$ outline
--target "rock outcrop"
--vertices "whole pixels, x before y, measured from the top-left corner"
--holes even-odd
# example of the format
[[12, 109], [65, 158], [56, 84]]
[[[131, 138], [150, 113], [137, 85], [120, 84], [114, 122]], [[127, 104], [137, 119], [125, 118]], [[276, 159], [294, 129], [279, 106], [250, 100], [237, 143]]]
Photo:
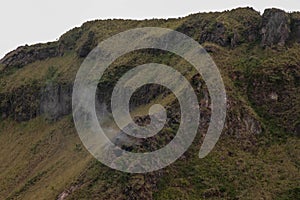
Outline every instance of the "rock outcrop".
[[27, 121], [36, 117], [42, 114], [48, 120], [54, 121], [62, 117], [71, 113], [72, 103], [71, 99], [72, 95], [72, 86], [64, 84], [56, 84], [52, 83], [43, 87], [31, 85], [23, 86], [14, 90], [10, 93], [4, 93], [0, 94], [1, 103], [0, 106], [0, 111], [1, 115], [0, 118], [5, 119], [3, 118], [11, 117], [17, 121]]
[[207, 41], [215, 43], [221, 46], [226, 46], [227, 43], [225, 33], [226, 29], [223, 23], [219, 22], [218, 22], [213, 25], [212, 30], [203, 30], [199, 39], [199, 42], [202, 43], [206, 42]]
[[52, 120], [56, 120], [63, 116], [70, 114], [72, 109], [72, 85], [62, 84], [57, 84], [51, 83], [46, 86], [41, 90], [40, 107], [40, 114], [44, 115], [46, 119]]
[[13, 51], [7, 54], [4, 58], [0, 60], [0, 63], [6, 66], [7, 67], [19, 67], [19, 68], [36, 61], [39, 60], [43, 60], [49, 58], [59, 56], [58, 45], [55, 41], [51, 43], [43, 44], [39, 44], [32, 46], [24, 46], [20, 47]]
[[288, 14], [281, 10], [277, 9], [266, 9], [262, 17], [262, 25], [261, 29], [262, 39], [261, 44], [264, 46], [268, 46], [277, 45], [284, 46], [286, 43], [290, 35], [290, 20]]

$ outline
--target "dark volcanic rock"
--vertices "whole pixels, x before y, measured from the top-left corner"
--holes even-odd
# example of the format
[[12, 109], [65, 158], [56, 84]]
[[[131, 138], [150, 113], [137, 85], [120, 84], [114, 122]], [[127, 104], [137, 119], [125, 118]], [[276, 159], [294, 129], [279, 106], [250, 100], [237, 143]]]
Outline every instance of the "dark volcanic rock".
[[46, 86], [46, 87], [42, 89], [41, 93], [40, 108], [40, 114], [43, 114], [46, 118], [47, 119], [52, 120], [56, 120], [61, 117], [70, 114], [72, 109], [72, 86], [70, 85], [60, 85], [52, 83], [51, 83]]
[[208, 42], [212, 42], [217, 44], [221, 46], [225, 46], [229, 44], [227, 40], [225, 35], [226, 29], [223, 23], [215, 21], [211, 21], [203, 18], [200, 15], [198, 19], [196, 17], [191, 19], [184, 23], [179, 27], [176, 30], [194, 38], [196, 40], [201, 43]]
[[248, 8], [241, 8], [235, 9], [231, 11], [227, 11], [220, 13], [209, 14], [205, 15], [201, 14], [196, 14], [189, 17], [177, 30], [184, 33], [193, 38], [201, 43], [210, 42], [217, 44], [221, 46], [231, 47], [235, 47], [241, 43], [254, 42], [260, 38], [259, 33], [261, 22], [261, 15], [256, 11], [252, 8], [246, 7]]
[[291, 25], [292, 39], [294, 39], [297, 41], [295, 42], [300, 42], [300, 13], [298, 12], [299, 13], [294, 13], [291, 18]]
[[44, 115], [46, 119], [51, 120], [56, 120], [62, 117], [71, 113], [72, 105], [72, 85], [57, 84], [51, 83], [41, 89], [39, 85], [31, 85], [23, 86], [12, 91], [8, 93], [0, 93], [0, 112], [1, 114], [0, 119], [10, 117], [17, 121], [27, 121], [36, 117], [39, 115]]
[[0, 59], [0, 63], [5, 65], [7, 67], [12, 67], [10, 66], [17, 67], [22, 67], [38, 60], [43, 60], [49, 58], [58, 56], [59, 52], [58, 50], [58, 46], [56, 42], [44, 44], [39, 44], [32, 46], [24, 46], [20, 47], [13, 51], [9, 53], [1, 60]]
[[223, 23], [218, 22], [216, 23], [215, 23], [212, 30], [210, 31], [204, 30], [201, 35], [200, 38], [200, 43], [204, 43], [206, 41], [213, 42], [221, 46], [226, 46], [226, 40], [225, 33], [226, 29]]
[[285, 45], [290, 33], [290, 23], [288, 15], [283, 11], [278, 9], [266, 9], [263, 15], [262, 28], [261, 26], [262, 41], [262, 45], [265, 46], [279, 45], [283, 46]]
[[94, 39], [95, 39], [95, 33], [91, 31], [90, 31], [86, 40], [83, 45], [79, 48], [78, 53], [79, 57], [86, 57], [90, 52], [96, 45], [96, 43]]

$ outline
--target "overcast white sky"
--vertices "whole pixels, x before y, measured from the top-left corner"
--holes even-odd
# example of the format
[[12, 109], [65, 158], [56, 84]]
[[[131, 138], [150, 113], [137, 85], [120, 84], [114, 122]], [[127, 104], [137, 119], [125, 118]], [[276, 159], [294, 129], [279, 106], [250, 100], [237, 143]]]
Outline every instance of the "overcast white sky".
[[28, 44], [32, 44], [40, 42], [46, 42], [55, 40], [66, 31], [87, 21], [95, 19], [120, 18], [140, 19], [151, 18], [166, 18], [184, 16], [192, 13], [214, 11], [220, 11], [240, 7], [250, 6], [262, 12], [265, 8], [274, 7], [280, 8], [289, 11], [300, 11], [300, 4], [299, 0], [231, 0], [209, 0], [207, 1], [201, 0], [133, 0], [50, 0], [2, 0], [1, 4], [0, 17], [1, 30], [0, 33], [0, 59], [8, 52], [21, 45]]

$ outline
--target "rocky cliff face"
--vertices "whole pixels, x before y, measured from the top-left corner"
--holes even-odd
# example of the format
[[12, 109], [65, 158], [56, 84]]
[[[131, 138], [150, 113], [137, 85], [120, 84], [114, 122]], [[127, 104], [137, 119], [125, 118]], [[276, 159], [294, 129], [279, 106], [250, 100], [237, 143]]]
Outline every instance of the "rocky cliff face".
[[2, 93], [0, 97], [1, 97], [0, 111], [1, 111], [1, 118], [4, 119], [10, 116], [17, 121], [27, 121], [36, 117], [40, 115], [44, 115], [46, 119], [51, 120], [56, 120], [62, 117], [71, 113], [72, 101], [71, 103], [72, 91], [72, 85], [60, 84], [55, 84], [51, 83], [41, 88], [39, 86], [29, 85], [13, 90], [12, 93]]
[[[221, 46], [233, 48], [242, 43], [259, 41], [264, 46], [270, 46], [277, 45], [284, 46], [288, 41], [293, 39], [299, 42], [300, 30], [300, 18], [298, 13], [288, 14], [281, 10], [277, 9], [267, 9], [261, 17], [255, 10], [248, 8], [244, 8], [218, 14], [217, 18], [207, 13], [208, 18], [203, 14], [189, 16], [177, 30], [197, 39], [200, 43], [211, 42]], [[3, 100], [1, 105], [2, 117], [14, 116], [19, 121], [28, 120], [40, 114], [46, 114], [48, 119], [56, 119], [71, 113], [71, 97], [72, 87], [70, 82], [66, 85], [60, 83], [34, 88], [38, 86], [30, 86], [31, 90], [27, 87], [15, 89], [12, 93], [1, 94]], [[96, 44], [97, 33], [90, 31], [85, 34], [80, 28], [76, 28], [63, 36], [58, 42], [21, 47], [7, 54], [0, 62], [5, 68], [14, 67], [22, 67], [38, 60], [43, 60], [59, 56], [63, 56], [64, 52], [75, 50], [78, 57], [86, 57]], [[131, 99], [133, 107], [147, 103], [153, 98], [157, 97], [157, 93], [162, 92], [162, 89], [151, 86], [146, 86], [138, 95], [147, 96], [146, 94], [153, 95], [144, 99], [136, 98]], [[99, 93], [101, 99], [108, 99], [107, 95], [102, 97]], [[90, 24], [82, 26], [86, 29]], [[82, 44], [77, 42], [82, 40]], [[32, 92], [25, 92], [28, 90]]]
[[262, 17], [262, 26], [261, 30], [262, 36], [262, 45], [266, 46], [279, 45], [284, 46], [290, 36], [290, 19], [288, 14], [281, 10], [275, 9], [266, 9]]
[[72, 109], [72, 85], [64, 84], [59, 84], [51, 83], [47, 85], [40, 91], [39, 108], [39, 113], [45, 116], [46, 118], [47, 119], [52, 120], [56, 120], [63, 116], [70, 114]]
[[[189, 199], [207, 198], [212, 199], [276, 199], [277, 195], [285, 199], [299, 199], [299, 163], [300, 107], [300, 13], [289, 13], [276, 9], [267, 9], [263, 15], [250, 8], [242, 8], [224, 12], [195, 14], [179, 19], [134, 21], [136, 20], [101, 20], [89, 22], [64, 34], [58, 42], [21, 47], [5, 56], [0, 62], [0, 144], [1, 148], [0, 165], [0, 196], [9, 199]], [[194, 143], [182, 157], [165, 169], [141, 176], [116, 172], [94, 160], [87, 164], [87, 160], [91, 159], [81, 143], [72, 122], [67, 115], [71, 115], [73, 81], [80, 64], [97, 43], [119, 32], [133, 28], [151, 26], [172, 28], [188, 35], [203, 45], [210, 54], [220, 70], [225, 84], [227, 96], [227, 116], [225, 126], [219, 142], [210, 155], [204, 159], [198, 159], [198, 153], [210, 122], [211, 110], [210, 94], [199, 74], [195, 74], [192, 67], [182, 59], [166, 52], [150, 50], [135, 52], [125, 55], [112, 64], [99, 82], [96, 98], [97, 116], [111, 118], [110, 97], [115, 84], [124, 73], [139, 65], [152, 62], [161, 63], [174, 67], [188, 79], [197, 95], [200, 109], [199, 133]], [[156, 136], [146, 140], [133, 138], [119, 131], [112, 140], [117, 145], [129, 151], [157, 150], [172, 140], [180, 123], [180, 105], [165, 87], [150, 84], [142, 87], [132, 96], [130, 105], [135, 123], [142, 125], [149, 123], [148, 109], [151, 103], [162, 103], [167, 110], [168, 120], [163, 130]], [[37, 191], [34, 197], [31, 191]], [[59, 176], [64, 174], [64, 180]]]

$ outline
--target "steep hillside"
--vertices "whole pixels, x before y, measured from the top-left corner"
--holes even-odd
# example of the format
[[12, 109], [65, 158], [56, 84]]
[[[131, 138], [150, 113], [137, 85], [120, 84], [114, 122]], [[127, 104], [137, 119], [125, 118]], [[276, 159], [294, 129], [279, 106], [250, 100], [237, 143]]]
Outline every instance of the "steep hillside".
[[[0, 199], [300, 199], [300, 33], [300, 12], [287, 13], [278, 9], [267, 9], [262, 15], [251, 8], [239, 8], [234, 10], [222, 12], [194, 14], [180, 19], [126, 20], [99, 20], [88, 22], [62, 35], [58, 41], [30, 46], [23, 46], [7, 54], [0, 62]], [[115, 83], [124, 73], [138, 65], [153, 62], [166, 64], [179, 70], [191, 83], [198, 97], [201, 113], [199, 132], [193, 144], [185, 154], [173, 164], [161, 170], [145, 174], [130, 174], [116, 171], [105, 166], [92, 157], [82, 144], [75, 130], [72, 117], [72, 94], [73, 84], [77, 71], [84, 59], [98, 43], [115, 34], [135, 27], [164, 27], [179, 31], [191, 37], [200, 43], [212, 57], [220, 70], [224, 81], [228, 98], [226, 124], [220, 139], [213, 151], [203, 159], [198, 159], [198, 153], [207, 129], [211, 113], [210, 98], [207, 87], [199, 74], [195, 73], [190, 64], [174, 54], [162, 51], [149, 49], [132, 52], [121, 57], [110, 66], [99, 83], [97, 97], [110, 109], [110, 96]], [[159, 135], [147, 140], [138, 141], [143, 145], [122, 145], [131, 151], [151, 151], [168, 143], [174, 136], [179, 125], [180, 110], [175, 97], [169, 91], [155, 85], [147, 85], [138, 90], [131, 100], [132, 114], [138, 123], [144, 124], [147, 119], [148, 108], [153, 104], [159, 102], [166, 107], [171, 120]]]

